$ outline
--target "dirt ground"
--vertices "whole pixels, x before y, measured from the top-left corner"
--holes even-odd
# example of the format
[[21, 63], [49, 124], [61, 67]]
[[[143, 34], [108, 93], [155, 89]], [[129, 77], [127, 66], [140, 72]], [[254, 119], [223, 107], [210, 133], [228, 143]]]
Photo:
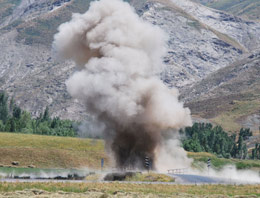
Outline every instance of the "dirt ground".
[[[176, 194], [168, 195], [152, 194], [134, 193], [116, 192], [113, 194], [108, 194], [101, 192], [96, 192], [94, 191], [82, 193], [60, 192], [53, 193], [44, 191], [43, 190], [39, 190], [35, 189], [37, 190], [27, 190], [12, 192], [0, 193], [0, 198], [83, 198], [87, 197], [94, 198], [168, 198], [172, 197], [177, 198], [230, 198], [230, 196], [218, 195], [205, 195], [201, 196], [186, 194]], [[258, 196], [244, 196], [238, 195], [240, 196], [234, 196], [234, 198], [255, 198]]]

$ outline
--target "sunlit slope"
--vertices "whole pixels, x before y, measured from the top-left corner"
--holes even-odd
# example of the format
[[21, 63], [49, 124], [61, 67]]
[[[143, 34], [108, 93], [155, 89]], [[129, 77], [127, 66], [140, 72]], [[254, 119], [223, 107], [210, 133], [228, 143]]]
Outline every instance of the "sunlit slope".
[[258, 51], [250, 55], [246, 58], [217, 71], [192, 87], [183, 92], [182, 97], [187, 99], [186, 104], [190, 107], [192, 114], [204, 118], [209, 119], [222, 126], [227, 130], [233, 131], [238, 130], [242, 127], [250, 127], [256, 134], [259, 133], [260, 119], [260, 77], [260, 52]]
[[42, 168], [81, 168], [85, 167], [92, 168], [100, 168], [100, 162], [101, 158], [105, 158], [105, 165], [109, 164], [108, 163], [108, 159], [104, 151], [104, 143], [102, 140], [84, 139], [65, 137], [45, 136], [25, 134], [4, 133], [0, 133], [0, 164], [6, 166], [10, 165], [14, 161], [19, 161], [19, 167], [26, 167], [32, 165]]

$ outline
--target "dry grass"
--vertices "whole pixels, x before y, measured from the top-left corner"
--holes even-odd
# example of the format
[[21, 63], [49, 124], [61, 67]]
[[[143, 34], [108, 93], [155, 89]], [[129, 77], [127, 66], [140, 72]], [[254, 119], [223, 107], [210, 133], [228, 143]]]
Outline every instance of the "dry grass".
[[[188, 105], [192, 112], [193, 116], [195, 116], [207, 119], [216, 124], [221, 126], [228, 132], [238, 132], [242, 126], [242, 124], [249, 115], [258, 114], [260, 110], [260, 97], [258, 88], [252, 90], [248, 90], [245, 92], [241, 92], [237, 94], [233, 94], [220, 96], [215, 96], [211, 98], [206, 99], [189, 103]], [[259, 132], [259, 126], [256, 121], [253, 131], [257, 135]], [[234, 88], [234, 90], [238, 88]]]
[[234, 101], [235, 104], [233, 105], [232, 109], [226, 112], [223, 112], [213, 119], [211, 120], [215, 123], [220, 125], [225, 129], [231, 131], [239, 131], [242, 125], [237, 122], [242, 118], [252, 114], [255, 113], [258, 109], [260, 105], [260, 101], [258, 97], [257, 99], [253, 99], [245, 101]]
[[[105, 168], [110, 166], [109, 160], [104, 151], [104, 144], [103, 140], [84, 139], [65, 137], [45, 136], [25, 134], [5, 133], [0, 133], [0, 165], [10, 166], [12, 161], [19, 161], [19, 167], [26, 167], [29, 165], [33, 165], [37, 168], [79, 168], [86, 167], [95, 169], [100, 168], [100, 159], [105, 158]], [[260, 168], [260, 161], [252, 160], [241, 160], [217, 158], [215, 155], [208, 153], [193, 153], [189, 152], [188, 156], [192, 158], [197, 162], [206, 162], [208, 158], [211, 158], [213, 164], [216, 168], [220, 168], [226, 164], [238, 164], [239, 168]], [[142, 181], [145, 178], [138, 178]], [[145, 177], [145, 175], [141, 176]]]
[[101, 181], [103, 179], [103, 175], [99, 174], [98, 174], [94, 173], [96, 174], [91, 174], [86, 177], [85, 180], [88, 181]]
[[137, 173], [135, 176], [129, 177], [126, 178], [126, 181], [134, 181], [151, 182], [173, 182], [175, 181], [174, 178], [171, 177], [164, 174], [160, 174], [151, 172], [149, 173]]
[[237, 186], [231, 185], [176, 185], [150, 184], [140, 184], [118, 183], [117, 182], [111, 183], [54, 183], [51, 182], [47, 183], [0, 183], [0, 192], [10, 192], [19, 191], [25, 189], [37, 189], [44, 190], [50, 192], [57, 192], [59, 191], [81, 193], [84, 192], [101, 192], [109, 194], [115, 194], [118, 192], [122, 192], [126, 193], [130, 192], [135, 193], [149, 194], [158, 195], [167, 195], [174, 196], [182, 194], [189, 195], [194, 195], [198, 196], [205, 195], [221, 195], [235, 196], [240, 195], [251, 195], [260, 196], [260, 185], [241, 185]]
[[105, 157], [105, 165], [107, 166], [109, 162], [107, 157], [104, 151], [104, 142], [100, 140], [83, 139], [66, 137], [43, 136], [37, 135], [17, 134], [9, 133], [0, 133], [0, 164], [5, 165], [10, 165], [12, 161], [19, 161], [20, 165], [25, 167], [29, 165], [34, 165], [41, 168], [75, 168], [86, 167], [93, 168], [100, 167], [100, 159]]

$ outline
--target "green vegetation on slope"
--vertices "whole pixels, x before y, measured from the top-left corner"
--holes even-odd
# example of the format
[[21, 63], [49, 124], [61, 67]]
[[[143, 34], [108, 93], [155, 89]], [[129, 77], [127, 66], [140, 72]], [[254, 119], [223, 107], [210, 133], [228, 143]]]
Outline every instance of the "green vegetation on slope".
[[109, 165], [108, 164], [108, 159], [104, 151], [104, 143], [102, 140], [84, 139], [65, 137], [44, 136], [38, 135], [21, 134], [5, 133], [0, 133], [0, 164], [5, 165], [11, 165], [12, 161], [19, 161], [19, 166], [24, 167], [31, 165], [41, 168], [82, 168], [80, 167], [99, 168], [100, 166], [100, 159], [105, 157], [105, 166]]

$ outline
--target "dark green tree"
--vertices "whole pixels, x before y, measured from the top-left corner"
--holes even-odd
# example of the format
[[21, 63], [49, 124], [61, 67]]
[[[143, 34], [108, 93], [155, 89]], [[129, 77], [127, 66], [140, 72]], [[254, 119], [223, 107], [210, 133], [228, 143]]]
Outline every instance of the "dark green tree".
[[245, 140], [249, 139], [249, 137], [253, 135], [252, 132], [251, 130], [250, 132], [250, 128], [245, 128], [247, 129], [241, 128], [239, 134], [239, 136], [242, 136], [243, 140]]
[[49, 121], [50, 119], [49, 110], [48, 105], [45, 109], [42, 120], [45, 121]]
[[238, 150], [237, 148], [238, 152], [238, 156], [236, 157], [241, 158], [242, 158], [243, 154], [242, 156], [243, 152], [243, 137], [241, 136], [239, 136], [238, 145]]
[[246, 144], [243, 144], [242, 151], [243, 149], [243, 154], [242, 158], [245, 159], [247, 158], [248, 150]]
[[257, 154], [258, 158], [256, 159], [260, 159], [260, 144], [258, 144], [258, 152], [257, 150], [258, 156]]
[[14, 105], [13, 112], [13, 117], [17, 119], [20, 119], [21, 117], [22, 112], [21, 108], [16, 105]]
[[10, 101], [9, 108], [9, 112], [12, 113], [13, 111], [13, 109], [15, 105], [14, 97], [12, 97]]
[[9, 118], [6, 123], [5, 127], [5, 131], [10, 132], [16, 132], [16, 123], [15, 118], [11, 117], [13, 118]]
[[0, 120], [4, 121], [3, 122], [3, 124], [5, 124], [8, 118], [8, 102], [7, 104], [8, 99], [7, 94], [6, 96], [5, 92], [0, 92]]
[[[8, 97], [4, 92], [0, 92], [0, 131], [26, 133], [31, 133], [45, 135], [68, 136], [76, 136], [76, 127], [72, 127], [77, 125], [73, 121], [69, 120], [61, 120], [58, 116], [52, 119], [49, 112], [49, 107], [46, 107], [43, 113], [41, 112], [39, 117], [33, 119], [30, 113], [23, 110], [16, 104], [13, 97], [8, 105]], [[8, 106], [11, 111], [8, 111]]]

